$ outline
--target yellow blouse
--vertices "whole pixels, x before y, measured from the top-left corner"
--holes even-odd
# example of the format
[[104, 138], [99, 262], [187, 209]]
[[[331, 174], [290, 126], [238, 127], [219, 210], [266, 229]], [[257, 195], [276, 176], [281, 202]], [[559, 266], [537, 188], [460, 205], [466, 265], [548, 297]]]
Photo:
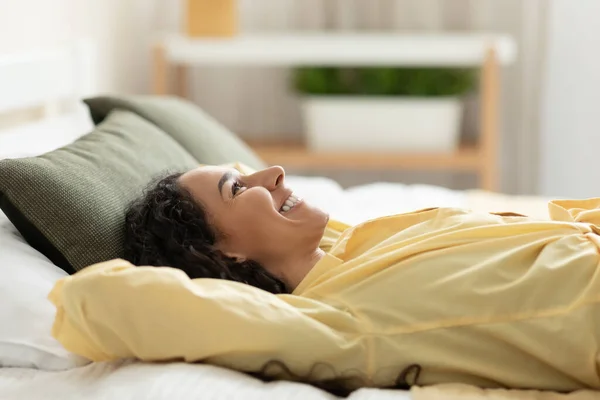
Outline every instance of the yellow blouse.
[[473, 213], [451, 208], [430, 209], [373, 220], [350, 228], [333, 220], [321, 245], [329, 252], [311, 271], [291, 295], [274, 295], [240, 283], [208, 279], [189, 280], [183, 272], [169, 268], [135, 267], [122, 260], [114, 260], [88, 268], [57, 283], [49, 297], [58, 309], [52, 334], [70, 351], [98, 361], [132, 356], [144, 360], [171, 360], [202, 361], [245, 371], [259, 371], [272, 376], [285, 376], [283, 368], [274, 367], [273, 360], [285, 365], [294, 374], [313, 381], [350, 378], [348, 386], [393, 386], [400, 372], [415, 363], [422, 368], [418, 384], [460, 382], [487, 387], [531, 388], [564, 391], [582, 388], [600, 388], [600, 283], [599, 254], [600, 198], [581, 201], [558, 201], [549, 203], [550, 221], [538, 221], [512, 214]]

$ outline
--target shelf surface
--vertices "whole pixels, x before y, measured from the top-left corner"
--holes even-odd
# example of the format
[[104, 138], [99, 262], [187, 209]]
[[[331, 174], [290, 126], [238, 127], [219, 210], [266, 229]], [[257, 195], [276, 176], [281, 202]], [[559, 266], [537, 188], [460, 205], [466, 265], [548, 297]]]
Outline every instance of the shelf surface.
[[367, 33], [295, 33], [297, 34], [257, 35], [244, 34], [228, 38], [191, 38], [181, 34], [167, 35], [159, 39], [159, 43], [163, 45], [168, 59], [172, 62], [187, 64], [218, 65], [262, 65], [279, 66], [302, 65], [416, 65], [473, 66], [482, 64], [487, 49], [493, 44], [500, 64], [511, 64], [516, 56], [516, 44], [509, 35], [479, 34], [389, 34]]
[[474, 146], [463, 146], [453, 153], [411, 153], [357, 152], [345, 151], [341, 152], [331, 151], [322, 152], [310, 151], [302, 145], [290, 144], [250, 144], [254, 151], [267, 163], [271, 165], [281, 165], [285, 167], [307, 170], [322, 169], [392, 169], [439, 170], [443, 169], [457, 171], [478, 171], [482, 164], [479, 150]]

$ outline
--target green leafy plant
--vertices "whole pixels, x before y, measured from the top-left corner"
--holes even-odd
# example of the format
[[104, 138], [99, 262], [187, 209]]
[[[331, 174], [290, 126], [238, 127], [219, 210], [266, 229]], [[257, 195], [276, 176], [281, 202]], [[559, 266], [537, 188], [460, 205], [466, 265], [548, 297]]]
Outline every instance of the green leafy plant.
[[336, 67], [302, 67], [294, 70], [293, 79], [295, 89], [302, 94], [336, 96], [340, 95], [355, 96], [418, 96], [423, 97], [464, 95], [476, 87], [477, 79], [477, 71], [473, 69], [447, 68], [415, 68], [379, 67], [358, 67], [354, 68]]

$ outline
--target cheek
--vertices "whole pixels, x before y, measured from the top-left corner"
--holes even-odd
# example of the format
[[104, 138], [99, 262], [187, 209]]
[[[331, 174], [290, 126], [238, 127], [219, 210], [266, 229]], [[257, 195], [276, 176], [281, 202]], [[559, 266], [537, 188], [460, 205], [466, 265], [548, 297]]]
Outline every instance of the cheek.
[[267, 236], [282, 223], [282, 217], [274, 208], [273, 201], [269, 193], [261, 191], [255, 191], [251, 190], [243, 194], [236, 201], [231, 208], [228, 216], [231, 222], [229, 229], [234, 231], [235, 236], [250, 239], [259, 239]]
[[[270, 193], [262, 188], [253, 188], [248, 190], [239, 197], [237, 206], [245, 211], [249, 217], [256, 215], [265, 218], [269, 216], [272, 217], [275, 213], [274, 203]], [[248, 211], [255, 211], [253, 212], [248, 213]]]

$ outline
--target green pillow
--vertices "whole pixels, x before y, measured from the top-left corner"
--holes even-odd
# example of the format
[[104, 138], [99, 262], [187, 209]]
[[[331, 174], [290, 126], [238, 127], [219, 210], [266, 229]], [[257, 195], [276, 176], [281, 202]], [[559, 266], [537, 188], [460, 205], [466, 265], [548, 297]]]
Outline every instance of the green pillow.
[[89, 108], [93, 120], [96, 124], [102, 121], [111, 110], [118, 109], [124, 109], [135, 113], [155, 124], [162, 130], [170, 135], [193, 156], [202, 164], [216, 165], [235, 162], [240, 162], [254, 169], [261, 169], [265, 167], [265, 163], [239, 138], [195, 105], [187, 101], [175, 97], [145, 96], [110, 97], [106, 96], [92, 98], [84, 100]]
[[28, 242], [58, 266], [71, 274], [91, 264], [123, 256], [124, 215], [128, 204], [137, 197], [152, 179], [167, 172], [184, 171], [196, 167], [198, 162], [174, 140], [151, 123], [131, 112], [119, 110], [113, 112], [93, 131], [69, 145], [37, 157], [0, 160], [0, 207]]

